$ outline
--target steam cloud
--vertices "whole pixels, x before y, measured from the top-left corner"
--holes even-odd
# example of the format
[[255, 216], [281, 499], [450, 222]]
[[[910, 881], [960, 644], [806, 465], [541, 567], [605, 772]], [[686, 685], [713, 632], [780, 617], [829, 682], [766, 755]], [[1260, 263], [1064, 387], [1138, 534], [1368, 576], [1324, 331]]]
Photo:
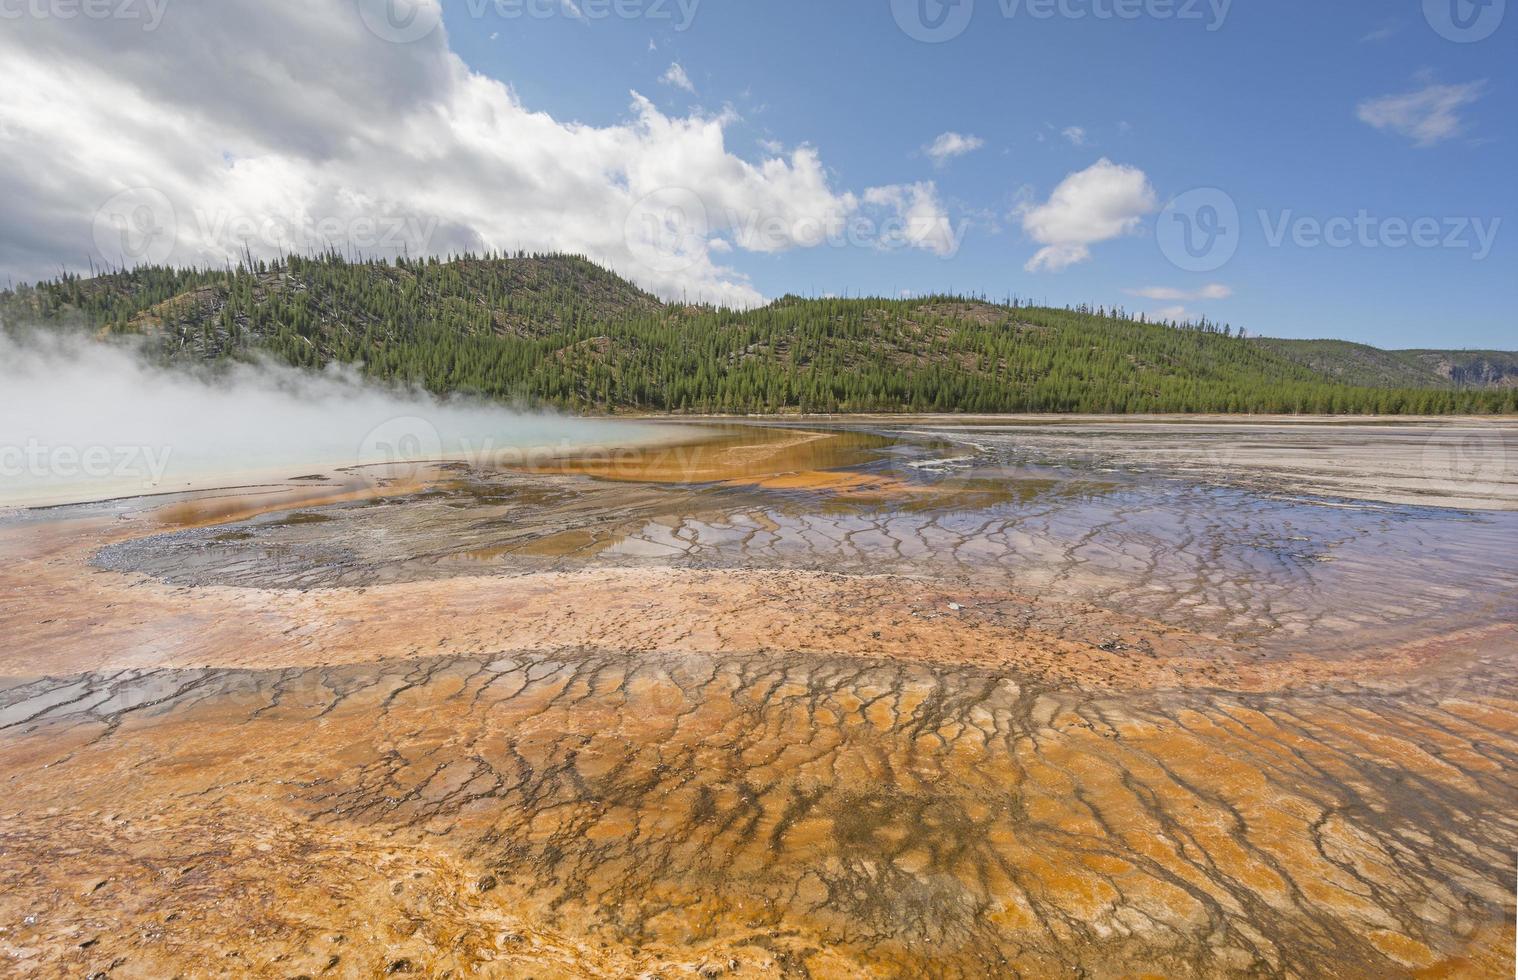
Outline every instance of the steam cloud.
[[450, 458], [481, 459], [603, 446], [626, 446], [669, 438], [667, 426], [575, 418], [383, 388], [366, 382], [350, 367], [312, 373], [274, 364], [238, 364], [216, 372], [168, 368], [153, 364], [134, 347], [52, 332], [16, 333], [0, 329], [0, 508], [83, 501], [292, 477], [337, 467]]

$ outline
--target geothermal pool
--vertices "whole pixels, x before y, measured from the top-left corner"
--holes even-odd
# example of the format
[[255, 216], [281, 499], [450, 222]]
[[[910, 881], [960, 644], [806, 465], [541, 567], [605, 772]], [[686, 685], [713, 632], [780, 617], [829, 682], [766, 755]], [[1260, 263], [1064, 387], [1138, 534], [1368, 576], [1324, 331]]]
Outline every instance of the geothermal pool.
[[725, 422], [629, 452], [552, 455], [509, 467], [456, 461], [402, 472], [364, 467], [232, 489], [14, 513], [0, 521], [0, 644], [0, 963], [37, 973], [476, 974], [537, 977], [644, 976], [1369, 975], [1512, 975], [1518, 824], [1518, 426], [1507, 423], [1344, 425], [869, 419], [757, 426]]

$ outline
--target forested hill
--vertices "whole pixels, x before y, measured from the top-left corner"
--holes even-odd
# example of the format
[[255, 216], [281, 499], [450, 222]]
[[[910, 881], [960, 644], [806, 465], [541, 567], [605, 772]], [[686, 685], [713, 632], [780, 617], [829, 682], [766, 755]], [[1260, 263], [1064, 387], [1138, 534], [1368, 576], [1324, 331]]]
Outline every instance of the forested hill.
[[1385, 387], [1482, 388], [1518, 387], [1518, 352], [1479, 350], [1386, 350], [1338, 340], [1290, 340], [1261, 338], [1255, 342], [1345, 384]]
[[228, 270], [179, 270], [149, 267], [87, 279], [72, 276], [0, 294], [0, 318], [10, 325], [78, 326], [102, 334], [138, 334], [165, 359], [213, 360], [268, 355], [303, 367], [350, 361], [378, 379], [584, 410], [698, 412], [964, 411], [969, 412], [1518, 412], [1518, 387], [1479, 388], [1413, 371], [1346, 370], [1325, 352], [1236, 336], [1215, 327], [1181, 328], [1096, 312], [993, 304], [957, 296], [903, 300], [786, 298], [749, 312], [666, 304], [584, 258], [550, 255], [356, 263], [329, 255]]

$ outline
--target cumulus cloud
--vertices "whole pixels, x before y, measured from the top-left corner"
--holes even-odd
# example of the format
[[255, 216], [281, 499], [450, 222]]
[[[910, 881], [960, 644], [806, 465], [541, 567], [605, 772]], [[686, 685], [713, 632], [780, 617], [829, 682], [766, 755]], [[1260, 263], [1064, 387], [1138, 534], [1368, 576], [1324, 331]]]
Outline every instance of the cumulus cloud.
[[[151, 33], [132, 20], [19, 19], [0, 34], [7, 87], [0, 114], [0, 274], [26, 281], [95, 262], [221, 263], [331, 246], [372, 255], [441, 254], [465, 250], [557, 250], [584, 253], [662, 295], [744, 306], [763, 301], [723, 248], [767, 252], [816, 245], [865, 207], [869, 191], [836, 188], [816, 150], [807, 147], [750, 161], [727, 148], [731, 114], [668, 116], [634, 92], [623, 120], [603, 127], [562, 120], [529, 108], [507, 84], [472, 70], [452, 52], [443, 26], [407, 43], [390, 43], [371, 31], [353, 3], [265, 3], [258, 0], [180, 5]], [[928, 195], [901, 193], [898, 221], [924, 229]], [[924, 231], [914, 245], [939, 253], [941, 240]], [[415, 0], [420, 11], [436, 16], [436, 0]]]
[[1062, 131], [1062, 136], [1073, 145], [1078, 146], [1083, 146], [1087, 145], [1087, 134], [1083, 127], [1077, 126], [1069, 126]]
[[672, 63], [659, 80], [663, 83], [686, 91], [694, 95], [696, 90], [687, 73], [679, 63]]
[[[962, 237], [955, 229], [937, 194], [936, 185], [930, 181], [906, 185], [894, 185], [869, 189], [865, 195], [865, 203], [885, 209], [899, 219], [899, 236], [904, 244], [927, 250], [941, 257], [950, 257], [958, 251]], [[893, 243], [886, 238], [880, 244], [888, 246]]]
[[1130, 234], [1138, 228], [1143, 217], [1156, 209], [1156, 194], [1143, 170], [1101, 159], [1085, 170], [1069, 174], [1054, 190], [1046, 203], [1025, 207], [1021, 212], [1023, 229], [1033, 240], [1044, 246], [1025, 265], [1026, 272], [1057, 271], [1089, 259], [1092, 244]]
[[1173, 302], [1203, 300], [1223, 300], [1231, 297], [1232, 289], [1228, 285], [1213, 283], [1194, 290], [1187, 290], [1155, 286], [1126, 290], [1131, 295], [1162, 302]]
[[1476, 101], [1484, 93], [1485, 81], [1461, 84], [1429, 84], [1417, 91], [1365, 100], [1357, 108], [1359, 120], [1379, 130], [1387, 130], [1412, 139], [1417, 146], [1427, 147], [1460, 135], [1464, 129], [1464, 124], [1458, 113], [1461, 108]]
[[974, 135], [965, 135], [952, 131], [941, 134], [924, 150], [937, 165], [943, 165], [952, 159], [972, 152], [984, 146], [986, 141]]

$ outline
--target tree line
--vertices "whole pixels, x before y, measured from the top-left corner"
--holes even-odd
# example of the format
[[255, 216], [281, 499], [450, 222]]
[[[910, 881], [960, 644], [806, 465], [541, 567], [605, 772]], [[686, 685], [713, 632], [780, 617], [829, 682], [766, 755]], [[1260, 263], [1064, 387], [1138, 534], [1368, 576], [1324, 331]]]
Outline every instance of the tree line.
[[1155, 323], [1120, 310], [1054, 308], [947, 295], [898, 300], [785, 297], [759, 309], [737, 311], [710, 306], [665, 304], [582, 256], [523, 254], [354, 262], [332, 253], [200, 270], [149, 266], [87, 278], [70, 275], [0, 293], [0, 318], [145, 337], [158, 357], [212, 361], [269, 356], [296, 366], [319, 368], [333, 362], [351, 363], [376, 380], [584, 411], [644, 411], [682, 413], [871, 412], [1180, 412], [1449, 414], [1518, 412], [1518, 391], [1350, 386], [1279, 354], [1225, 325]]

